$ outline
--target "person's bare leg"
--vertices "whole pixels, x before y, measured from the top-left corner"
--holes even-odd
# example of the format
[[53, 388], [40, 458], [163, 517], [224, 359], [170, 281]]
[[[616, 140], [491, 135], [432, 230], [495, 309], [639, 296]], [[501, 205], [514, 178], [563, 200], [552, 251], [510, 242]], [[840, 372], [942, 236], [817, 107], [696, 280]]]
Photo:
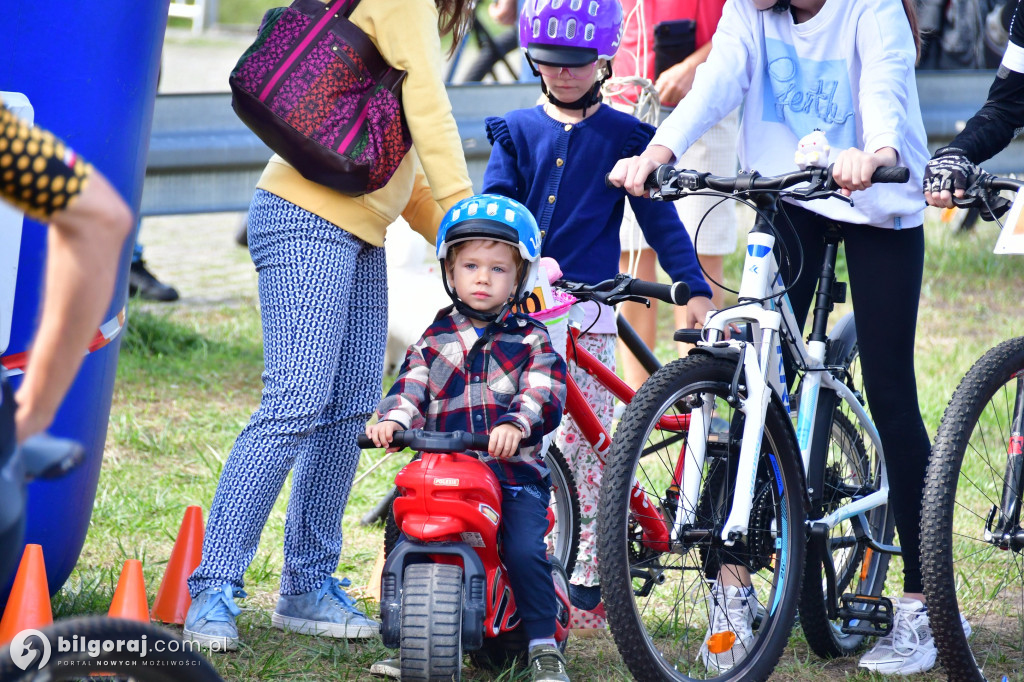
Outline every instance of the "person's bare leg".
[[724, 282], [724, 256], [720, 255], [700, 255], [698, 258], [703, 268], [705, 277], [712, 289], [712, 301], [717, 309], [721, 309], [724, 304], [724, 290], [711, 282]]
[[720, 569], [717, 581], [719, 586], [746, 587], [750, 587], [752, 584], [748, 569], [741, 565], [723, 564]]
[[[634, 329], [646, 345], [653, 350], [656, 341], [657, 313], [657, 301], [652, 299], [650, 308], [636, 302], [627, 302], [620, 305], [619, 311]], [[619, 354], [622, 362], [624, 381], [636, 391], [649, 375], [621, 340], [618, 343]], [[657, 281], [656, 258], [653, 249], [640, 250], [636, 278], [648, 281]], [[629, 265], [629, 253], [623, 253], [620, 259], [620, 272], [627, 272]]]

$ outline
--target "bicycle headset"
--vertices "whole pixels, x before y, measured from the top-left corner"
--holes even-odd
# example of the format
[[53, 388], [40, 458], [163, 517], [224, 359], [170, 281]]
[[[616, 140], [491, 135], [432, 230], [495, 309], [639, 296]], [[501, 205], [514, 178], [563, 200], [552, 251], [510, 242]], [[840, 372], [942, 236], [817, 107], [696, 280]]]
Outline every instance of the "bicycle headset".
[[[496, 194], [482, 194], [466, 198], [455, 204], [444, 216], [436, 238], [437, 254], [442, 270], [442, 281], [446, 292], [454, 303], [457, 310], [466, 316], [487, 322], [491, 322], [504, 316], [513, 302], [520, 302], [528, 295], [540, 261], [541, 236], [535, 219], [527, 208], [515, 200]], [[519, 280], [511, 300], [497, 313], [484, 313], [474, 310], [460, 300], [448, 281], [446, 258], [450, 247], [454, 244], [472, 239], [483, 239], [505, 243], [514, 247], [528, 266], [520, 269]]]
[[[526, 0], [519, 18], [519, 37], [529, 64], [535, 76], [541, 76], [536, 64], [564, 67], [584, 66], [600, 59], [611, 60], [618, 50], [623, 30], [623, 13], [619, 0]], [[541, 89], [551, 103], [566, 109], [583, 110], [601, 101], [600, 89], [610, 75], [610, 66], [606, 65], [603, 74], [585, 95], [573, 102], [563, 102], [554, 97], [541, 78]]]

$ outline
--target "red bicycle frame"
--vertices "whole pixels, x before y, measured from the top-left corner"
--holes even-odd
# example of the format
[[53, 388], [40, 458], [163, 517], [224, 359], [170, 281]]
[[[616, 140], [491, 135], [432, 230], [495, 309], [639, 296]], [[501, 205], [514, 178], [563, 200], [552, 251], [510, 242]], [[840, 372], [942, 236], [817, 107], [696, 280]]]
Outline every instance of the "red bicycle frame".
[[[592, 447], [603, 465], [611, 443], [611, 438], [571, 375], [567, 375], [567, 395], [565, 413], [572, 417], [583, 436]], [[671, 545], [669, 529], [659, 505], [653, 502], [637, 481], [634, 481], [630, 502], [630, 509], [643, 532], [642, 544], [656, 551], [668, 551]], [[622, 402], [628, 404], [635, 395], [635, 391], [610, 369], [577, 343], [580, 330], [570, 326], [567, 338], [566, 358], [594, 378]], [[662, 416], [657, 427], [675, 430], [686, 430], [689, 426], [689, 415]], [[682, 480], [685, 440], [677, 459], [670, 488], [678, 490]]]

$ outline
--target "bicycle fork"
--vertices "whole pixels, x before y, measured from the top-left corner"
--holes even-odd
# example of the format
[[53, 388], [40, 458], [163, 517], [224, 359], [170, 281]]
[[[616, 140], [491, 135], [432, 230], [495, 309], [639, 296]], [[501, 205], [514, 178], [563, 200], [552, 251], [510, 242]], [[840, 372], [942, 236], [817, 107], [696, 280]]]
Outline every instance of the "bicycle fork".
[[[711, 316], [706, 325], [710, 342], [717, 347], [726, 346], [737, 349], [745, 380], [746, 397], [730, 396], [737, 400], [737, 409], [745, 415], [735, 485], [730, 512], [720, 532], [720, 538], [726, 546], [732, 546], [747, 533], [755, 492], [758, 460], [764, 429], [764, 419], [771, 396], [768, 374], [775, 339], [782, 321], [782, 315], [774, 310], [767, 310], [752, 301]], [[706, 457], [714, 395], [704, 394], [698, 408], [692, 411], [683, 467], [679, 510], [674, 521], [671, 534], [673, 542], [685, 538], [686, 529], [692, 527], [695, 521]], [[775, 239], [769, 232], [750, 232], [739, 296], [740, 300], [760, 300], [777, 270], [772, 253]], [[734, 340], [724, 341], [726, 325], [738, 320], [755, 323], [760, 332], [760, 357], [754, 343]]]
[[985, 540], [1001, 549], [1019, 552], [1024, 549], [1024, 532], [1020, 526], [1022, 492], [1021, 487], [1024, 482], [1024, 405], [1024, 370], [1016, 375], [1016, 396], [1007, 451], [1007, 465], [1005, 470], [1001, 503], [998, 508], [993, 506], [986, 520]]

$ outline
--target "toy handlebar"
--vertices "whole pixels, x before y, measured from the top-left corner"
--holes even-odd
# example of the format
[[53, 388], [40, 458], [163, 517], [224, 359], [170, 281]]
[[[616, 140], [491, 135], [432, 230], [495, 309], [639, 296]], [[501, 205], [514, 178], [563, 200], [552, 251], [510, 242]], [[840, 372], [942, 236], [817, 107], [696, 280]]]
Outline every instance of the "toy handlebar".
[[[396, 431], [393, 435], [391, 447], [406, 448], [424, 452], [460, 452], [470, 450], [487, 451], [490, 437], [486, 434], [478, 434], [462, 431], [444, 432], [428, 431], [420, 429]], [[360, 448], [373, 448], [378, 447], [371, 439], [364, 434], [359, 434], [357, 441]]]

